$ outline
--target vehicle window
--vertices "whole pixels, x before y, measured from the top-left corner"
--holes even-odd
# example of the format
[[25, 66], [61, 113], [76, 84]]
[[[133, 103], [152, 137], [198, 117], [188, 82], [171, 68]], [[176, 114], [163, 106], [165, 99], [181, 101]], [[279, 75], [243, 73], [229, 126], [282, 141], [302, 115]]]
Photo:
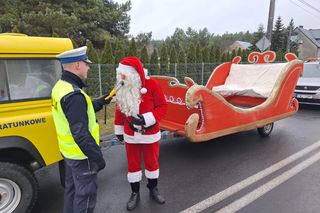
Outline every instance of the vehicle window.
[[3, 61], [0, 61], [0, 102], [7, 101], [9, 99], [8, 94], [7, 86], [7, 82], [6, 79], [7, 81], [5, 70], [5, 66]]
[[50, 97], [51, 91], [55, 83], [59, 78], [61, 74], [61, 65], [58, 60], [50, 59], [46, 59], [42, 60], [38, 59], [24, 59], [20, 60], [0, 60], [4, 65], [7, 74], [9, 89], [9, 100], [31, 99], [40, 98], [46, 98]]
[[304, 66], [303, 77], [310, 78], [320, 78], [320, 65], [319, 63], [315, 63], [309, 64], [305, 63]]

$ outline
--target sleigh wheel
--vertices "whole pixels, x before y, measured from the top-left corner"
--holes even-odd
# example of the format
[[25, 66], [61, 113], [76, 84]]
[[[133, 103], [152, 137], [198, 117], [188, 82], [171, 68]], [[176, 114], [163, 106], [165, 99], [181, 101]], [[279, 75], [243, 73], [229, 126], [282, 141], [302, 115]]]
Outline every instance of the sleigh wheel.
[[267, 124], [264, 126], [260, 128], [257, 128], [258, 132], [261, 137], [266, 137], [270, 135], [273, 129], [274, 123], [270, 123], [268, 124]]

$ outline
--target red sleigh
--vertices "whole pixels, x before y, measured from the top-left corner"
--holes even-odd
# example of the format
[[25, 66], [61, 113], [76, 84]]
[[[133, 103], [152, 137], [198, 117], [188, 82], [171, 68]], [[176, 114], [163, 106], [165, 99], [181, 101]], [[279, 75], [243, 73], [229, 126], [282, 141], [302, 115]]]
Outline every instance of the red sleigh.
[[185, 77], [185, 84], [181, 84], [176, 78], [164, 76], [153, 76], [160, 84], [165, 94], [168, 105], [168, 112], [166, 116], [160, 123], [160, 128], [186, 137], [193, 142], [198, 142], [207, 141], [214, 138], [238, 132], [258, 128], [260, 135], [266, 136], [271, 133], [273, 126], [273, 122], [291, 115], [297, 112], [299, 105], [293, 94], [297, 81], [303, 70], [303, 62], [297, 59], [295, 55], [291, 53], [286, 54], [287, 63], [269, 63], [275, 60], [276, 55], [273, 51], [268, 51], [263, 53], [253, 52], [248, 57], [249, 64], [239, 64], [241, 57], [237, 56], [231, 62], [227, 62], [220, 65], [213, 71], [205, 86], [195, 84], [192, 79]]

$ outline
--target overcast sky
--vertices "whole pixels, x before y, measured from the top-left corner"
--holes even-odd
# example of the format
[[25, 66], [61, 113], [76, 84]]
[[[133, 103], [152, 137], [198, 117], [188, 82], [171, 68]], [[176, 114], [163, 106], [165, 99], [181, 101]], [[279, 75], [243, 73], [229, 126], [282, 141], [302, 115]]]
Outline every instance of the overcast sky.
[[[187, 0], [131, 0], [132, 4], [132, 8], [129, 13], [131, 18], [130, 25], [130, 34], [135, 36], [142, 32], [148, 32], [152, 31], [152, 39], [164, 39], [168, 36], [172, 35], [177, 27], [186, 30], [189, 26], [193, 29], [197, 31], [206, 27], [210, 33], [218, 34], [222, 34], [226, 32], [234, 33], [235, 32], [246, 31], [255, 32], [258, 28], [259, 24], [263, 24], [266, 31], [267, 25], [268, 15], [270, 0]], [[292, 17], [296, 26], [302, 25], [308, 29], [320, 29], [320, 0], [276, 0], [275, 15], [275, 20], [280, 15], [286, 27]], [[126, 2], [126, 0], [113, 0], [120, 3]], [[305, 4], [313, 5], [314, 9], [310, 8]]]

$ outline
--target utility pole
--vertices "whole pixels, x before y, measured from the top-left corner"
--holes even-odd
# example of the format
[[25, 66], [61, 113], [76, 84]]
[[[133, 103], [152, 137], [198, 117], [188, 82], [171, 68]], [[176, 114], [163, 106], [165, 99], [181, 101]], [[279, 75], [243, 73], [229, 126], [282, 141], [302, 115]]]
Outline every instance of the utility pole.
[[286, 52], [290, 52], [290, 46], [291, 40], [290, 42], [292, 31], [292, 27], [290, 24], [289, 28], [289, 32], [287, 42], [286, 48]]
[[271, 41], [272, 36], [273, 22], [274, 18], [275, 4], [275, 0], [270, 0], [269, 14], [268, 19], [268, 23], [266, 36], [268, 40], [272, 43], [272, 39]]

